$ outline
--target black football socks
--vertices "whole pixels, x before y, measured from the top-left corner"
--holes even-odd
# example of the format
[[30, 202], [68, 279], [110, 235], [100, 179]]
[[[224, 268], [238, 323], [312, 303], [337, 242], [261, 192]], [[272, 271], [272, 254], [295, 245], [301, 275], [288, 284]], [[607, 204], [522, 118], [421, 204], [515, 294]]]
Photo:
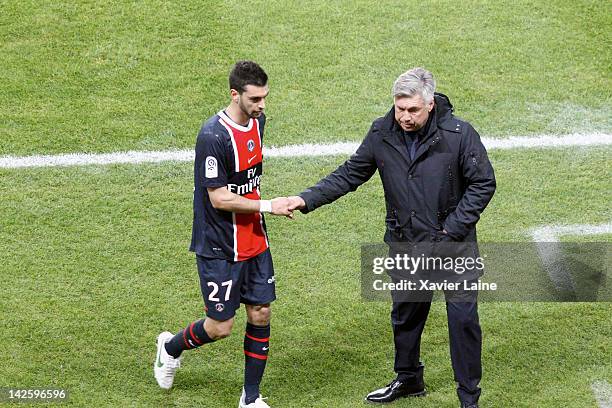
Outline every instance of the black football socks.
[[170, 341], [165, 344], [166, 351], [172, 357], [177, 358], [181, 355], [182, 351], [199, 347], [205, 344], [215, 341], [209, 337], [204, 328], [204, 324], [205, 318], [189, 324], [187, 327], [176, 334]]
[[257, 326], [247, 323], [244, 341], [245, 367], [245, 376], [244, 387], [246, 396], [245, 400], [246, 404], [253, 403], [259, 396], [259, 388], [263, 375], [268, 357], [270, 330], [270, 325], [264, 326]]
[[[262, 326], [257, 326], [247, 323], [244, 341], [245, 367], [244, 387], [246, 396], [245, 400], [246, 404], [253, 403], [259, 396], [259, 388], [263, 375], [268, 357], [270, 330], [270, 325]], [[181, 355], [182, 351], [199, 347], [205, 344], [213, 342], [204, 329], [204, 318], [191, 324], [176, 334], [165, 346], [167, 353], [176, 359]]]

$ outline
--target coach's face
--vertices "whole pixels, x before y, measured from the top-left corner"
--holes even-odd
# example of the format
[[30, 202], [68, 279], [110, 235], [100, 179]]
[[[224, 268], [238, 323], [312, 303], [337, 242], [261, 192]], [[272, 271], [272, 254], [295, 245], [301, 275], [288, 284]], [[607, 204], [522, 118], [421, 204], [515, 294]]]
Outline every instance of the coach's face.
[[269, 92], [268, 85], [262, 87], [253, 85], [246, 85], [244, 92], [240, 93], [232, 89], [232, 98], [238, 105], [242, 112], [250, 118], [256, 118], [262, 115], [265, 108], [265, 99]]
[[421, 95], [416, 95], [411, 97], [403, 96], [395, 97], [394, 101], [395, 111], [395, 118], [403, 130], [411, 132], [421, 129], [426, 123], [429, 117], [429, 114], [433, 108], [434, 104], [433, 99], [430, 103], [426, 103]]

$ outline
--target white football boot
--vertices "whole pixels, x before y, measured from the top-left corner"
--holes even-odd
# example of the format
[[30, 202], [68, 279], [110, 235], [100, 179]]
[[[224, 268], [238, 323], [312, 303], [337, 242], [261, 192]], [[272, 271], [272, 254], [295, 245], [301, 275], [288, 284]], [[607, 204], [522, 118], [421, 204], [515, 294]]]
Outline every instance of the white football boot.
[[255, 402], [248, 404], [246, 404], [245, 399], [246, 395], [243, 387], [241, 398], [240, 399], [238, 408], [270, 408], [270, 407], [264, 400], [260, 394], [258, 398], [257, 398]]
[[157, 341], [157, 352], [156, 359], [154, 363], [154, 372], [155, 378], [160, 387], [164, 389], [169, 389], [172, 387], [174, 378], [176, 371], [180, 366], [181, 357], [175, 358], [168, 354], [165, 348], [165, 343], [169, 341], [173, 337], [172, 333], [166, 331], [159, 334]]

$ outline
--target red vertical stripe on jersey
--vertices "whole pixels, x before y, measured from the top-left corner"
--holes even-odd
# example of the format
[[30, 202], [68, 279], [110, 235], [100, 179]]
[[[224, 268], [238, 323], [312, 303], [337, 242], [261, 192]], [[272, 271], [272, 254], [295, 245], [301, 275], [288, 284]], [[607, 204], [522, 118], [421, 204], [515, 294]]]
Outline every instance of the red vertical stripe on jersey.
[[[235, 261], [242, 261], [255, 256], [269, 248], [266, 234], [263, 227], [263, 219], [261, 213], [257, 213], [243, 214], [233, 213], [234, 231], [234, 237]], [[230, 135], [234, 149], [235, 149], [234, 156], [236, 160], [236, 171], [243, 171], [254, 168], [262, 162], [262, 149], [261, 138], [259, 132], [259, 121], [251, 118], [249, 124], [245, 127], [237, 125], [224, 115], [221, 117], [225, 126], [231, 128]], [[243, 195], [246, 198], [254, 200], [260, 200], [260, 193], [258, 187], [252, 191]]]

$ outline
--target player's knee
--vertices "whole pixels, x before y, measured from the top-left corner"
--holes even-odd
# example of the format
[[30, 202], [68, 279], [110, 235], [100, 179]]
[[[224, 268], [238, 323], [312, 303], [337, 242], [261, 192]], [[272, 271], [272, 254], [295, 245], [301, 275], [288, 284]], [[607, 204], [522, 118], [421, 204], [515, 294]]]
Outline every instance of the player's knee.
[[269, 304], [264, 305], [259, 305], [249, 306], [247, 310], [248, 317], [249, 323], [258, 326], [265, 326], [270, 323], [271, 315], [271, 308]]
[[230, 336], [232, 330], [234, 319], [232, 318], [228, 320], [223, 321], [219, 321], [209, 318], [205, 322], [205, 328], [208, 335], [211, 339], [216, 340], [222, 339]]

